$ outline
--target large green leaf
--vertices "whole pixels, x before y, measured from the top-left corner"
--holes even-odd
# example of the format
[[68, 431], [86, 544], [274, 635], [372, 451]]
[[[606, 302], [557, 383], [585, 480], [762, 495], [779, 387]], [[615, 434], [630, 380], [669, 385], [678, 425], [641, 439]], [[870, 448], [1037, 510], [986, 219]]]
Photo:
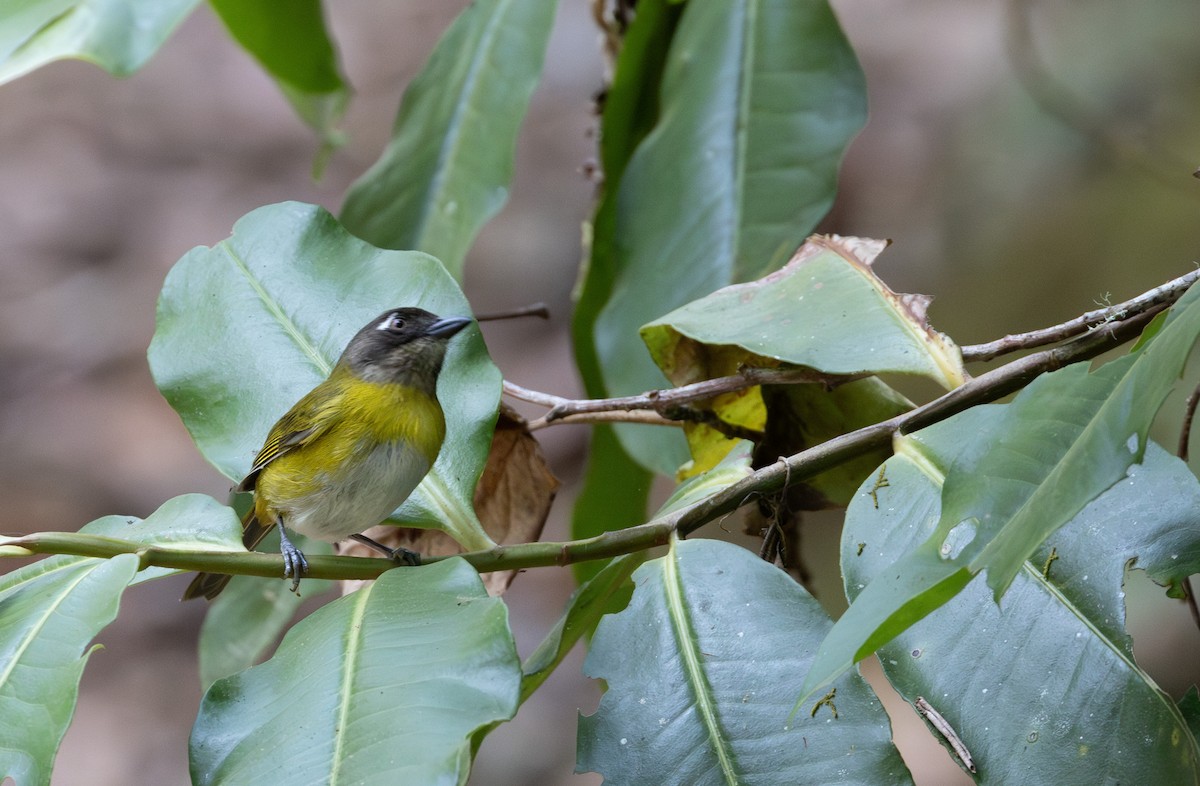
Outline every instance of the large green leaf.
[[517, 134], [539, 76], [558, 0], [477, 0], [465, 9], [442, 37], [421, 74], [407, 87], [390, 142], [378, 162], [350, 188], [340, 217], [350, 231], [380, 247], [424, 251], [438, 257], [456, 277], [461, 279], [464, 258], [480, 228], [499, 210], [507, 198]]
[[1130, 466], [1141, 461], [1150, 423], [1182, 369], [1200, 328], [1200, 289], [1193, 289], [1177, 302], [1163, 328], [1133, 354], [1111, 362], [1090, 374], [1086, 363], [1075, 364], [1035, 380], [992, 419], [974, 422], [971, 410], [949, 420], [942, 426], [973, 437], [951, 455], [927, 445], [922, 431], [898, 443], [897, 451], [910, 454], [945, 476], [941, 517], [936, 531], [927, 541], [896, 559], [852, 604], [823, 644], [801, 691], [803, 699], [958, 593], [983, 569], [997, 600], [1041, 544], [1099, 494], [1125, 476]]
[[314, 612], [290, 630], [274, 656], [263, 664], [215, 683], [205, 696], [191, 739], [191, 772], [195, 784], [308, 783], [396, 784], [463, 783], [469, 768], [471, 733], [476, 729], [511, 717], [517, 711], [521, 672], [502, 601], [488, 597], [476, 572], [462, 560], [453, 559], [409, 570], [388, 572], [375, 582]]
[[[1038, 782], [1060, 784], [1129, 783], [1200, 784], [1200, 752], [1179, 708], [1135, 662], [1132, 641], [1124, 627], [1124, 570], [1131, 563], [1166, 584], [1200, 570], [1200, 486], [1185, 464], [1151, 444], [1143, 462], [1056, 532], [1022, 568], [998, 607], [983, 580], [977, 577], [955, 598], [878, 651], [885, 672], [896, 689], [911, 701], [923, 695], [950, 721], [974, 757], [982, 783], [1027, 783], [1034, 771]], [[842, 544], [842, 566], [849, 598], [890, 568], [891, 555], [917, 547], [934, 533], [940, 514], [943, 476], [930, 464], [904, 453], [887, 462], [888, 487], [877, 491], [878, 509], [864, 491], [849, 508]], [[942, 455], [960, 455], [961, 434], [989, 431], [1001, 412], [988, 408], [969, 412], [957, 422], [921, 432], [925, 447]]]
[[873, 272], [873, 264], [887, 242], [862, 238], [814, 235], [783, 268], [755, 281], [728, 286], [685, 305], [644, 326], [640, 331], [658, 366], [675, 385], [706, 379], [705, 349], [714, 345], [739, 348], [737, 363], [762, 367], [779, 363], [801, 366], [829, 375], [845, 375], [894, 373], [923, 376], [948, 389], [963, 383], [965, 374], [959, 349], [950, 339], [930, 328], [925, 320], [929, 297], [895, 292]]
[[350, 94], [340, 71], [337, 56], [324, 23], [321, 0], [294, 0], [284, 3], [273, 0], [208, 0], [239, 44], [252, 54], [279, 85], [281, 90], [303, 120], [319, 134], [326, 152], [341, 142], [336, 127], [344, 112]]
[[891, 784], [912, 782], [891, 741], [889, 720], [872, 691], [857, 674], [839, 680], [833, 701], [812, 717], [805, 715], [787, 724], [793, 698], [779, 688], [807, 668], [814, 645], [831, 625], [816, 601], [786, 574], [739, 547], [707, 539], [676, 542], [667, 556], [641, 566], [634, 575], [637, 587], [626, 611], [602, 619], [585, 666], [587, 674], [607, 680], [608, 688], [595, 715], [580, 718], [578, 769], [599, 771], [611, 783], [748, 784]]
[[[634, 394], [662, 386], [663, 378], [643, 350], [636, 328], [731, 281], [752, 279], [783, 264], [832, 203], [838, 166], [844, 147], [865, 121], [865, 92], [861, 70], [825, 0], [751, 0], [743, 3], [689, 3], [674, 34], [662, 83], [659, 122], [639, 146], [624, 171], [616, 198], [614, 259], [606, 275], [612, 279], [611, 295], [595, 323], [594, 340], [610, 394]], [[645, 466], [669, 473], [687, 458], [681, 439], [667, 429], [619, 428], [623, 445]]]
[[144, 64], [200, 0], [8, 0], [0, 6], [0, 83], [6, 82], [55, 60], [73, 58], [89, 61], [116, 76], [128, 76]]
[[[650, 555], [649, 550], [621, 556], [594, 570], [569, 599], [563, 614], [545, 639], [523, 664], [522, 701], [539, 687], [580, 638], [590, 636], [602, 615], [618, 612], [628, 604], [629, 576]], [[717, 467], [680, 484], [654, 516], [661, 516], [692, 504], [746, 478], [751, 472], [751, 442], [739, 441], [734, 449]]]
[[0, 578], [0, 717], [0, 781], [9, 776], [22, 786], [49, 784], [54, 757], [74, 713], [79, 683], [88, 654], [84, 651], [89, 641], [116, 616], [120, 597], [137, 569], [137, 558], [129, 554], [110, 560], [58, 557], [45, 560]]
[[[110, 560], [70, 556], [53, 556], [0, 576], [0, 719], [0, 781], [11, 776], [19, 786], [49, 784], [54, 757], [74, 711], [80, 678], [89, 653], [84, 650], [97, 633], [115, 618], [123, 591], [132, 582], [177, 572], [151, 568], [139, 573], [136, 555], [122, 555]], [[213, 548], [238, 528], [231, 511], [208, 497], [189, 495], [168, 501], [144, 521], [122, 516], [109, 516], [82, 527], [82, 533], [156, 543], [169, 543], [174, 547]]]
[[[301, 396], [324, 379], [351, 336], [370, 319], [391, 306], [418, 306], [443, 316], [470, 315], [470, 308], [460, 290], [438, 261], [422, 253], [379, 250], [350, 235], [322, 208], [296, 202], [258, 208], [237, 222], [232, 236], [210, 248], [198, 247], [183, 257], [167, 276], [159, 303], [157, 329], [149, 351], [150, 368], [162, 393], [180, 415], [204, 456], [232, 480], [243, 477], [272, 424]], [[492, 546], [473, 512], [473, 491], [484, 465], [497, 412], [502, 378], [488, 356], [477, 327], [452, 341], [438, 388], [447, 423], [447, 439], [432, 471], [397, 514], [409, 525], [442, 528], [470, 550]]]

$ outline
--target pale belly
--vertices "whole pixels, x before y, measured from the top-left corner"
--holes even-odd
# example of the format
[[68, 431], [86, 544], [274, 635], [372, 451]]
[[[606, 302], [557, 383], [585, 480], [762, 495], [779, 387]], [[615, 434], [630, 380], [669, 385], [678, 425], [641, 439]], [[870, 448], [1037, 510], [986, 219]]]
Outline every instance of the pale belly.
[[338, 541], [377, 525], [393, 513], [411, 493], [430, 468], [428, 461], [419, 451], [397, 443], [387, 443], [376, 448], [371, 457], [333, 483], [327, 485], [325, 490], [301, 498], [282, 511], [285, 526], [308, 537], [329, 541]]

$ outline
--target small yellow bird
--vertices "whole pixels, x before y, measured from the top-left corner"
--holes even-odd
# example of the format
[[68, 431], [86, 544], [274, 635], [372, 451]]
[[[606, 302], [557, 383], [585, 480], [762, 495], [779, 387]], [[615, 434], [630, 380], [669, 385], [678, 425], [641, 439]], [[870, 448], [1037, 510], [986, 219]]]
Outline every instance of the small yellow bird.
[[[294, 592], [307, 569], [306, 557], [289, 540], [284, 527], [312, 538], [334, 542], [350, 537], [410, 564], [418, 564], [419, 556], [404, 549], [392, 550], [360, 534], [388, 517], [412, 492], [434, 464], [445, 435], [445, 417], [436, 396], [436, 386], [449, 339], [474, 320], [464, 317], [440, 318], [419, 308], [396, 308], [378, 316], [353, 336], [328, 378], [303, 397], [273, 426], [248, 475], [238, 484], [237, 491], [255, 491], [254, 504], [243, 521], [243, 543], [252, 550], [274, 526], [279, 531], [285, 578], [291, 577]], [[183, 599], [216, 597], [232, 577], [228, 575], [200, 573], [187, 588]]]

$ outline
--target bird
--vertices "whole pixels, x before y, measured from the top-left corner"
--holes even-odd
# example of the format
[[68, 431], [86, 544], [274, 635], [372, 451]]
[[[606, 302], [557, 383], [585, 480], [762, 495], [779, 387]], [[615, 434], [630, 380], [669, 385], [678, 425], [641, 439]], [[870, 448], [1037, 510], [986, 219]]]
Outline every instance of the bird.
[[[328, 542], [352, 538], [408, 564], [419, 564], [419, 556], [405, 549], [389, 549], [360, 533], [386, 519], [412, 493], [434, 464], [445, 437], [445, 418], [435, 390], [450, 338], [475, 320], [467, 317], [442, 318], [420, 308], [400, 307], [382, 313], [354, 334], [328, 377], [298, 401], [271, 429], [249, 472], [236, 488], [238, 492], [254, 492], [253, 504], [243, 520], [243, 544], [251, 550], [274, 528], [279, 531], [285, 578], [291, 578], [294, 593], [308, 568], [306, 557], [288, 538], [287, 530]], [[201, 597], [215, 599], [232, 577], [222, 573], [199, 573], [184, 593], [183, 600]]]

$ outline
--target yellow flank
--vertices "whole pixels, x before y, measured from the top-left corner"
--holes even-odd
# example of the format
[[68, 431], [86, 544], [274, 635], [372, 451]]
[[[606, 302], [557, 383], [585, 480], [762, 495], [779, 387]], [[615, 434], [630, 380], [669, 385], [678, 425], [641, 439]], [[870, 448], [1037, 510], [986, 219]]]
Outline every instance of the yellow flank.
[[294, 446], [283, 450], [262, 469], [256, 484], [255, 512], [261, 522], [273, 522], [275, 511], [289, 508], [288, 504], [339, 483], [338, 469], [357, 466], [373, 449], [381, 443], [401, 443], [421, 452], [431, 465], [440, 450], [445, 432], [444, 416], [436, 400], [425, 392], [402, 384], [365, 382], [350, 374], [338, 375], [335, 385], [317, 389], [322, 395], [305, 397], [294, 409], [301, 417], [284, 417], [275, 429], [287, 431], [302, 425], [297, 420], [323, 424], [320, 429]]

